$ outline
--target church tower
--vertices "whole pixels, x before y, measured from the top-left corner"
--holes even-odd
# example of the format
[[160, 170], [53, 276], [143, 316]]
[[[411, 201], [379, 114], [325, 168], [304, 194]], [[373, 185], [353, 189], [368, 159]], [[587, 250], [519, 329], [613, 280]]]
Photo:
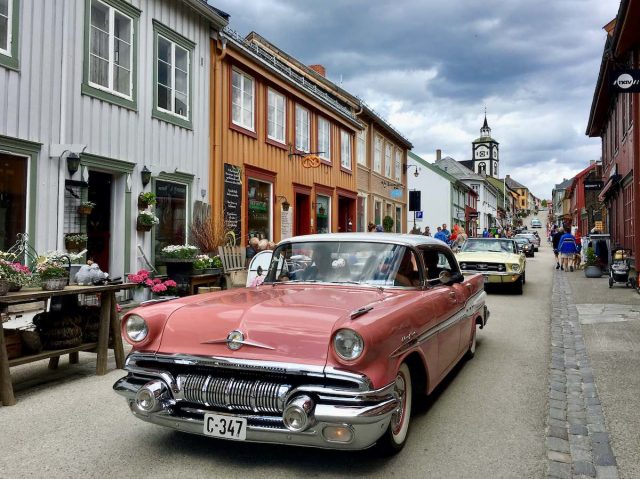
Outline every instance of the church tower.
[[491, 130], [488, 124], [485, 110], [484, 124], [480, 130], [480, 137], [472, 142], [472, 155], [473, 169], [475, 173], [498, 178], [499, 176], [499, 143], [491, 138]]

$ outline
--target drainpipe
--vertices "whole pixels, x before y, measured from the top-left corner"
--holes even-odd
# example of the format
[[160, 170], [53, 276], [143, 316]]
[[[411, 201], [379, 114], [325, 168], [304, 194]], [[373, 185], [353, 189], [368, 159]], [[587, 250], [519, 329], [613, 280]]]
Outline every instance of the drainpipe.
[[[65, 41], [66, 29], [67, 2], [64, 2], [62, 11], [61, 46], [61, 74], [60, 115], [59, 145], [64, 145], [66, 136], [67, 98], [66, 92], [68, 63], [67, 58], [68, 54], [67, 49], [67, 42]], [[58, 183], [57, 194], [58, 194], [57, 211], [56, 250], [62, 250], [62, 233], [64, 229], [64, 195], [65, 169], [61, 154], [58, 158]]]

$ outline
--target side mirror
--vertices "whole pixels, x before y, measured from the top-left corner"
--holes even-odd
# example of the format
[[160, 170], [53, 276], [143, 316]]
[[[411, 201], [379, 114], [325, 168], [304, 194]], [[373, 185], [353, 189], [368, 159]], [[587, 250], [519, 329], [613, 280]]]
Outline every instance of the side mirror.
[[257, 276], [262, 276], [263, 272], [263, 270], [262, 266], [259, 265], [257, 268], [256, 273], [257, 271]]

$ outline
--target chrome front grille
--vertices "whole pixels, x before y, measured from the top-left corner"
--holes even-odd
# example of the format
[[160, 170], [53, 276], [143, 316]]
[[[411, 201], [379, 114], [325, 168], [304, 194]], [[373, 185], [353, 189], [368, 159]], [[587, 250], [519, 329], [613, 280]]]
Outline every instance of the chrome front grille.
[[177, 382], [185, 400], [211, 407], [224, 408], [231, 410], [250, 411], [257, 413], [282, 413], [284, 409], [284, 403], [287, 393], [292, 389], [291, 385], [260, 380], [244, 379], [239, 379], [231, 377], [219, 377], [208, 375], [187, 374], [177, 376]]
[[505, 272], [505, 265], [501, 263], [495, 263], [473, 262], [461, 262], [460, 265], [461, 269], [465, 271], [491, 272]]

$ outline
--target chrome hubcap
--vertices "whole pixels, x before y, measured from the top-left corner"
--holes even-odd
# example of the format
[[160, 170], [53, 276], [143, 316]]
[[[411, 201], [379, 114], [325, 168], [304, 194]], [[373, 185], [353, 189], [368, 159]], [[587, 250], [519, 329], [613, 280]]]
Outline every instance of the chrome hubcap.
[[392, 416], [392, 428], [393, 434], [399, 434], [404, 419], [406, 403], [406, 386], [404, 378], [400, 373], [396, 379], [395, 386], [395, 390], [400, 400], [399, 406]]

